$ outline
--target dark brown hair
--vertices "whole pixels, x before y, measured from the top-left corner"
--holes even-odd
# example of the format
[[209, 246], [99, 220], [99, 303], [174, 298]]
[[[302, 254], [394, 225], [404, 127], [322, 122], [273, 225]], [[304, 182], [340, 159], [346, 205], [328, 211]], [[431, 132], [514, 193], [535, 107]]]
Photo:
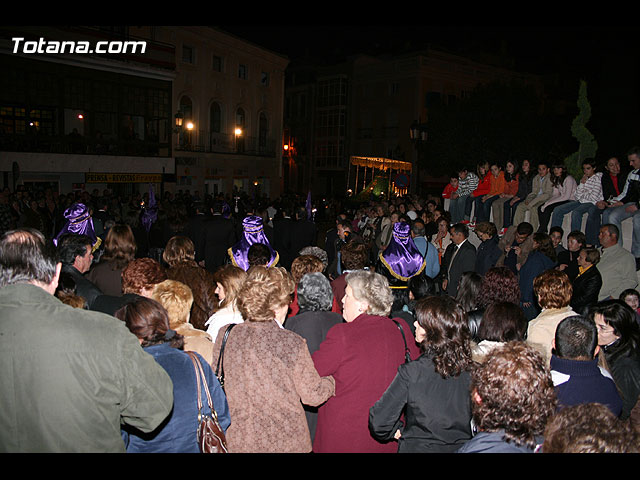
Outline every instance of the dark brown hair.
[[159, 283], [167, 279], [166, 273], [163, 267], [156, 260], [149, 258], [142, 258], [131, 261], [123, 270], [121, 276], [123, 293], [133, 293], [140, 294], [143, 288], [150, 288]]
[[131, 332], [142, 341], [141, 344], [144, 347], [169, 342], [172, 347], [182, 349], [184, 345], [184, 338], [170, 329], [169, 317], [164, 307], [157, 301], [144, 297], [137, 297], [125, 305], [115, 312], [115, 317], [123, 321]]
[[124, 224], [117, 224], [109, 229], [105, 239], [105, 249], [101, 259], [112, 264], [114, 269], [118, 270], [123, 268], [131, 261], [135, 258], [137, 247], [134, 235], [130, 227]]
[[418, 323], [425, 332], [425, 337], [420, 348], [431, 357], [437, 371], [443, 378], [459, 376], [463, 371], [469, 370], [472, 365], [469, 328], [466, 314], [453, 298], [446, 296], [430, 296], [417, 301], [415, 309]]

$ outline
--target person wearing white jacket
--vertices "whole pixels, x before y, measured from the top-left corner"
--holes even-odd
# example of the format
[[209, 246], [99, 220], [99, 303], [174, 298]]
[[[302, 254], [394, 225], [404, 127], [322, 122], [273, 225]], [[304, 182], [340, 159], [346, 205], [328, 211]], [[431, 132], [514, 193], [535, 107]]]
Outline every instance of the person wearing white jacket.
[[548, 233], [548, 227], [551, 216], [555, 208], [574, 200], [577, 183], [573, 177], [569, 175], [564, 165], [554, 165], [551, 171], [552, 173], [551, 177], [552, 193], [551, 197], [538, 207], [539, 227], [537, 231], [543, 233]]
[[582, 219], [585, 212], [588, 215], [585, 233], [587, 244], [592, 245], [598, 245], [598, 235], [601, 222], [601, 213], [596, 204], [604, 199], [602, 185], [602, 172], [596, 172], [596, 163], [594, 159], [586, 159], [582, 165], [584, 175], [577, 185], [575, 193], [575, 200], [566, 203], [555, 208], [552, 215], [550, 227], [561, 226], [565, 215], [571, 212], [571, 224], [570, 231], [578, 231], [582, 230]]

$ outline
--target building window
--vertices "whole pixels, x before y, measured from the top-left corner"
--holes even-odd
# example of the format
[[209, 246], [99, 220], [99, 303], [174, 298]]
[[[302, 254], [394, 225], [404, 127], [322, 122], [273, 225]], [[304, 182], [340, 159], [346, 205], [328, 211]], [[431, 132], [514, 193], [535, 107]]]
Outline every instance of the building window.
[[429, 108], [432, 107], [437, 106], [441, 104], [441, 94], [438, 92], [427, 92], [425, 99], [425, 107]]
[[248, 78], [248, 68], [247, 66], [243, 64], [239, 64], [238, 71], [238, 78], [245, 80], [249, 79]]
[[194, 64], [194, 56], [195, 52], [193, 47], [187, 45], [183, 45], [182, 50], [182, 61], [185, 63]]
[[220, 105], [217, 103], [213, 103], [210, 108], [210, 131], [216, 133], [221, 133], [221, 126], [222, 114]]
[[217, 72], [223, 72], [223, 65], [224, 67], [223, 59], [222, 57], [215, 55], [213, 55], [213, 59], [212, 64], [213, 70]]
[[261, 76], [260, 83], [262, 86], [269, 86], [269, 74], [266, 72], [261, 72]]

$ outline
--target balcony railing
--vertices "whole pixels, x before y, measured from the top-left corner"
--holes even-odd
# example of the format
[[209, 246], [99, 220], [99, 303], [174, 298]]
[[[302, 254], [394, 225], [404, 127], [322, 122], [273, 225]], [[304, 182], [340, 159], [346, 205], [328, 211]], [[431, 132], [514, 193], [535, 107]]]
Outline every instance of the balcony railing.
[[276, 152], [276, 141], [271, 138], [263, 138], [241, 135], [227, 134], [198, 130], [200, 131], [184, 132], [179, 135], [179, 142], [173, 149], [177, 151], [187, 151], [211, 153], [241, 153], [246, 155], [267, 156], [275, 156]]

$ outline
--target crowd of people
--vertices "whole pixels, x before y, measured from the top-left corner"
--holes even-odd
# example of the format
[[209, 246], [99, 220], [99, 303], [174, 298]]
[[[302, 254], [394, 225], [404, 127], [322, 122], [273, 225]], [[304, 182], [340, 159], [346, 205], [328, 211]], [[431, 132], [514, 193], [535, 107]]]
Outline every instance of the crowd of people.
[[[603, 173], [591, 159], [583, 162], [584, 177], [575, 180], [562, 165], [513, 161], [458, 171], [440, 195], [375, 198], [359, 203], [334, 200], [317, 210], [303, 196], [284, 196], [273, 201], [240, 195], [200, 197], [186, 192], [120, 196], [105, 192], [3, 191], [0, 197], [0, 395], [2, 399], [0, 452], [198, 452], [199, 397], [211, 397], [213, 408], [203, 410], [218, 420], [230, 453], [511, 453], [640, 452], [640, 303], [637, 269], [640, 264], [640, 237], [635, 238], [640, 196], [640, 149], [627, 154], [632, 170], [626, 175], [615, 157], [608, 160]], [[621, 222], [633, 215], [634, 233], [630, 251], [622, 247]], [[207, 388], [199, 382], [193, 359], [199, 358]], [[572, 230], [566, 236], [561, 224], [570, 213]]]

